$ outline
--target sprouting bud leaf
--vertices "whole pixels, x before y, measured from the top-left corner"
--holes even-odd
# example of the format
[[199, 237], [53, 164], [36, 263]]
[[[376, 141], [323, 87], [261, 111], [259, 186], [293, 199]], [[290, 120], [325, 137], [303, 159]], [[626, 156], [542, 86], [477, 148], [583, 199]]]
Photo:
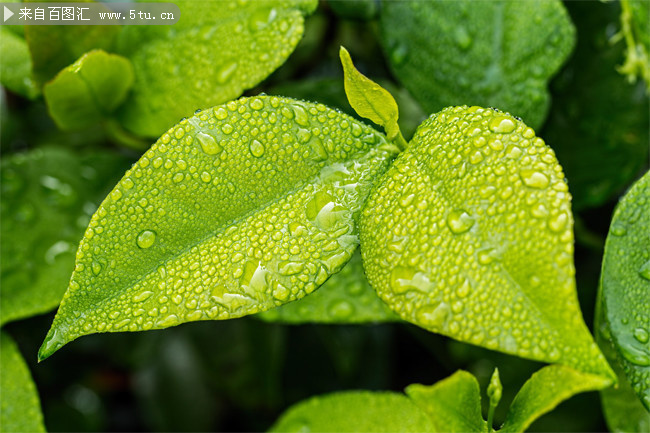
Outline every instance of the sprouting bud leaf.
[[324, 106], [285, 98], [264, 96], [240, 99], [196, 114], [168, 131], [130, 169], [93, 216], [78, 249], [75, 270], [52, 327], [40, 351], [39, 358], [44, 359], [66, 343], [84, 334], [159, 329], [190, 321], [235, 318], [272, 308], [308, 295], [345, 265], [358, 245], [355, 219], [376, 177], [385, 171], [393, 155], [394, 146], [388, 144], [382, 134], [350, 117]]
[[502, 392], [503, 388], [500, 380], [498, 367], [497, 369], [496, 367], [491, 377], [490, 382], [487, 388], [487, 395], [489, 399], [489, 403], [490, 407], [497, 407], [500, 401], [502, 396]]
[[394, 99], [390, 93], [379, 85], [362, 74], [356, 69], [347, 50], [343, 46], [340, 49], [340, 58], [343, 66], [345, 91], [349, 102], [353, 109], [361, 116], [368, 119], [384, 128], [389, 140], [395, 139], [400, 133], [398, 123], [398, 108]]
[[412, 141], [374, 188], [365, 205], [360, 220], [361, 250], [368, 279], [383, 300], [404, 319], [430, 330], [470, 343], [536, 360], [558, 363], [616, 380], [583, 321], [576, 293], [574, 278], [572, 217], [567, 183], [552, 150], [521, 121], [497, 110], [463, 106], [448, 108], [432, 116], [419, 127]]

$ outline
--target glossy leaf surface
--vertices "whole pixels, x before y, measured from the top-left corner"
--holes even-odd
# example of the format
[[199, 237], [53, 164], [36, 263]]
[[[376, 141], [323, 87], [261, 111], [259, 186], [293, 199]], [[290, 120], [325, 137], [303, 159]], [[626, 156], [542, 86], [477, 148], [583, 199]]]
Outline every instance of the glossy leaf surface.
[[605, 339], [612, 341], [618, 359], [628, 380], [646, 408], [650, 411], [650, 172], [648, 172], [626, 193], [615, 210], [606, 243], [601, 276], [600, 300], [601, 304], [601, 323], [595, 324]]
[[315, 397], [297, 404], [288, 409], [271, 428], [270, 432], [398, 432], [429, 432], [434, 431], [431, 421], [421, 409], [403, 394], [387, 392], [351, 391]]
[[339, 273], [333, 275], [316, 291], [312, 295], [259, 314], [260, 318], [267, 321], [296, 324], [303, 323], [360, 323], [394, 321], [399, 320], [383, 301], [378, 296], [365, 277], [360, 255], [357, 251]]
[[94, 50], [85, 54], [77, 61], [64, 69], [50, 82], [44, 86], [43, 91], [50, 115], [61, 129], [79, 129], [93, 124], [116, 109], [124, 100], [133, 83], [134, 78], [132, 65], [126, 58], [99, 50]]
[[0, 57], [2, 60], [0, 63], [0, 76], [1, 84], [12, 91], [31, 99], [36, 97], [39, 93], [38, 87], [32, 78], [32, 63], [27, 44], [22, 35], [15, 33], [5, 26], [0, 27]]
[[182, 13], [180, 21], [173, 26], [130, 26], [123, 29], [118, 44], [118, 52], [133, 61], [136, 79], [133, 94], [121, 110], [120, 118], [127, 129], [136, 134], [147, 136], [158, 136], [181, 119], [199, 109], [206, 108], [238, 97], [245, 90], [259, 83], [284, 62], [301, 39], [304, 29], [304, 15], [311, 13], [316, 7], [316, 0], [259, 0], [243, 3], [234, 0], [213, 2], [185, 1], [176, 2]]
[[507, 432], [524, 432], [535, 419], [552, 410], [563, 401], [578, 393], [605, 388], [611, 384], [609, 380], [599, 376], [581, 373], [569, 367], [558, 365], [552, 365], [545, 367], [533, 374], [522, 387], [511, 404], [504, 423], [500, 431]]
[[129, 166], [129, 161], [124, 157], [105, 152], [79, 156], [69, 150], [61, 148], [43, 148], [5, 157], [2, 162], [1, 179], [2, 205], [0, 209], [1, 224], [0, 263], [0, 324], [46, 312], [56, 307], [60, 301], [67, 286], [73, 268], [76, 247], [92, 214], [112, 185]]
[[382, 3], [381, 22], [383, 47], [394, 73], [403, 85], [409, 89], [427, 112], [431, 113], [450, 105], [469, 104], [499, 107], [518, 116], [534, 128], [541, 126], [547, 114], [549, 103], [547, 80], [558, 70], [573, 48], [575, 30], [560, 0], [536, 2], [491, 1], [487, 2], [474, 2], [470, 0], [455, 1], [386, 1]]
[[45, 432], [38, 394], [27, 365], [21, 355], [16, 344], [7, 333], [3, 332], [0, 335], [0, 432]]
[[487, 426], [482, 416], [480, 390], [478, 382], [472, 374], [465, 371], [460, 370], [449, 377], [429, 386], [414, 384], [407, 387], [405, 391], [414, 403], [427, 413], [434, 427], [433, 431], [444, 432], [481, 432], [486, 431]]
[[402, 153], [374, 189], [364, 207], [360, 223], [362, 254], [368, 279], [383, 300], [404, 319], [430, 330], [470, 343], [536, 360], [565, 364], [584, 371], [615, 378], [583, 322], [575, 290], [572, 221], [568, 188], [552, 150], [527, 126], [512, 116], [488, 108], [449, 107], [432, 116], [420, 126], [406, 151]]
[[40, 353], [41, 360], [74, 338], [96, 332], [132, 331], [164, 328], [188, 321], [234, 318], [266, 310], [309, 294], [345, 265], [358, 245], [355, 218], [376, 177], [386, 169], [394, 149], [381, 134], [347, 116], [323, 106], [284, 98], [262, 96], [242, 99], [199, 113], [166, 132], [126, 174], [93, 216], [77, 253], [76, 267], [64, 299]]

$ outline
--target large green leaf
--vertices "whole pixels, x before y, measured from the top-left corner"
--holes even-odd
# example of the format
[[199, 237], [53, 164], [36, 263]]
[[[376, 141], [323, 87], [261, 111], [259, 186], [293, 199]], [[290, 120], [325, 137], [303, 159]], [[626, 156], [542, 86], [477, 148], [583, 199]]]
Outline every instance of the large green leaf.
[[267, 321], [276, 321], [293, 324], [306, 323], [362, 323], [392, 321], [399, 320], [378, 296], [365, 277], [360, 254], [356, 252], [341, 271], [331, 277], [315, 292], [311, 295], [268, 311], [258, 314], [260, 318]]
[[89, 333], [159, 329], [189, 321], [233, 318], [266, 310], [309, 294], [347, 263], [359, 243], [354, 219], [376, 177], [386, 169], [394, 149], [381, 134], [351, 118], [324, 106], [283, 98], [265, 96], [242, 99], [199, 113], [166, 132], [123, 178], [94, 214], [77, 253], [75, 272], [39, 356], [44, 359], [67, 342]]
[[439, 1], [383, 1], [381, 16], [382, 43], [394, 73], [400, 81], [420, 102], [427, 112], [431, 113], [450, 105], [469, 104], [498, 107], [515, 114], [535, 128], [541, 126], [547, 114], [549, 103], [547, 80], [557, 71], [574, 47], [574, 29], [561, 1], [486, 1], [476, 2], [469, 0]]
[[403, 394], [388, 392], [350, 391], [315, 397], [297, 404], [288, 409], [270, 429], [271, 432], [401, 432], [429, 432], [434, 431], [431, 421], [421, 409]]
[[92, 214], [103, 197], [128, 166], [127, 159], [112, 153], [102, 152], [80, 156], [62, 148], [44, 148], [7, 157], [2, 160], [1, 188], [2, 200], [0, 210], [1, 223], [0, 264], [0, 325], [14, 320], [28, 317], [54, 309], [61, 300], [74, 266], [75, 249]]
[[0, 432], [45, 432], [38, 394], [28, 368], [15, 343], [6, 332], [0, 332]]
[[637, 181], [622, 199], [615, 210], [606, 243], [601, 275], [599, 298], [601, 311], [597, 316], [599, 323], [595, 326], [602, 334], [604, 341], [611, 340], [615, 349], [616, 357], [633, 389], [639, 397], [646, 408], [650, 411], [650, 171]]
[[74, 63], [64, 69], [50, 82], [44, 86], [43, 91], [50, 115], [61, 129], [78, 129], [95, 123], [114, 110], [117, 106], [123, 102], [133, 83], [134, 78], [132, 65], [126, 58], [99, 50], [94, 50], [85, 54]]
[[551, 149], [527, 126], [512, 116], [495, 110], [464, 106], [448, 108], [432, 116], [420, 126], [410, 144], [377, 184], [364, 207], [360, 222], [362, 254], [368, 279], [383, 300], [404, 319], [430, 330], [470, 343], [532, 359], [569, 365], [579, 370], [615, 379], [612, 372], [583, 322], [576, 294], [574, 277], [572, 217], [568, 190], [562, 171]]
[[465, 371], [460, 370], [452, 375], [430, 386], [415, 384], [408, 386], [405, 391], [412, 401], [422, 409], [429, 416], [434, 427], [433, 431], [444, 432], [486, 432], [487, 425], [482, 416], [480, 390], [478, 382], [472, 374]]
[[120, 118], [128, 130], [140, 135], [157, 136], [184, 117], [199, 109], [219, 104], [240, 96], [243, 91], [259, 83], [282, 64], [292, 52], [302, 36], [304, 28], [304, 15], [311, 13], [318, 3], [314, 0], [257, 0], [243, 3], [234, 0], [207, 2], [185, 1], [175, 2], [181, 10], [181, 19], [174, 26], [130, 26], [125, 28], [120, 36], [118, 52], [130, 58], [134, 65], [136, 80], [132, 95], [121, 111]]
[[31, 99], [35, 98], [39, 93], [38, 87], [32, 78], [32, 64], [27, 44], [22, 35], [17, 34], [5, 26], [1, 26], [0, 31], [0, 81], [3, 86], [21, 95]]

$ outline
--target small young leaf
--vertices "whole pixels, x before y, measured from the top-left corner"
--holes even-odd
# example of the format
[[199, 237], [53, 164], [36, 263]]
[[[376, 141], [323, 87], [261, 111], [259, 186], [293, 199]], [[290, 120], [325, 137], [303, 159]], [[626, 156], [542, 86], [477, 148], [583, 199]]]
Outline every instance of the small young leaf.
[[2, 205], [0, 209], [0, 238], [0, 280], [0, 324], [46, 312], [56, 307], [61, 300], [74, 266], [75, 249], [93, 212], [114, 183], [129, 165], [129, 160], [113, 153], [101, 152], [79, 156], [64, 148], [47, 147], [3, 158], [1, 166], [1, 181]]
[[364, 206], [360, 222], [363, 261], [368, 279], [383, 300], [404, 319], [430, 330], [470, 343], [536, 360], [565, 364], [581, 370], [615, 379], [582, 319], [575, 290], [572, 221], [568, 188], [552, 150], [531, 129], [512, 116], [495, 110], [464, 106], [448, 108], [432, 116], [420, 126], [408, 147], [379, 181]]
[[0, 57], [2, 60], [0, 63], [0, 83], [10, 90], [30, 99], [34, 99], [39, 95], [39, 91], [38, 87], [32, 78], [32, 64], [27, 44], [22, 36], [15, 33], [5, 26], [0, 27]]
[[365, 277], [362, 265], [360, 253], [356, 252], [339, 273], [333, 275], [314, 293], [297, 301], [286, 304], [259, 314], [258, 317], [267, 321], [295, 324], [306, 323], [342, 323], [346, 324], [393, 321], [399, 320], [383, 301], [378, 296]]
[[255, 0], [243, 4], [234, 0], [211, 2], [199, 2], [192, 0], [175, 1], [183, 14], [175, 26], [126, 26], [119, 37], [118, 52], [127, 57], [134, 63], [136, 82], [130, 98], [120, 111], [120, 118], [127, 129], [136, 134], [147, 136], [158, 136], [177, 122], [197, 109], [209, 107], [239, 97], [243, 91], [256, 85], [282, 64], [294, 50], [304, 32], [304, 16], [312, 13], [317, 4], [316, 0]]
[[353, 64], [348, 52], [344, 47], [340, 47], [340, 59], [342, 63], [344, 72], [344, 81], [345, 91], [349, 102], [353, 109], [361, 116], [368, 119], [381, 126], [385, 129], [388, 139], [392, 140], [396, 138], [400, 135], [399, 127], [397, 122], [398, 118], [398, 108], [394, 99], [390, 93], [376, 83], [365, 76], [358, 71]]
[[270, 429], [269, 432], [368, 432], [430, 432], [435, 431], [431, 421], [423, 411], [407, 397], [400, 393], [359, 391], [350, 391], [314, 397], [290, 407]]
[[561, 1], [505, 1], [439, 0], [435, 1], [383, 1], [380, 18], [382, 44], [392, 70], [401, 83], [420, 101], [426, 112], [433, 113], [449, 105], [470, 104], [499, 107], [523, 118], [525, 122], [535, 128], [540, 127], [546, 117], [550, 98], [546, 86], [547, 81], [558, 70], [574, 47], [575, 31]]
[[412, 401], [417, 405], [429, 416], [434, 427], [433, 431], [454, 433], [471, 432], [486, 432], [487, 425], [482, 416], [480, 390], [478, 382], [472, 374], [465, 371], [460, 370], [449, 377], [429, 386], [414, 384], [407, 387], [405, 391]]
[[650, 411], [650, 172], [647, 172], [640, 180], [636, 182], [619, 203], [615, 210], [606, 243], [601, 274], [599, 301], [601, 310], [597, 317], [599, 321], [596, 326], [606, 340], [612, 340], [618, 359], [628, 380], [646, 408]]
[[128, 59], [99, 50], [94, 50], [85, 54], [74, 63], [61, 71], [53, 80], [44, 86], [43, 91], [50, 115], [61, 129], [78, 129], [91, 125], [113, 111], [117, 106], [123, 102], [133, 83], [134, 78], [132, 66]]
[[552, 410], [563, 401], [578, 393], [602, 389], [610, 385], [611, 381], [602, 377], [583, 373], [568, 367], [559, 365], [551, 365], [543, 368], [535, 373], [531, 377], [522, 387], [513, 401], [509, 409], [504, 423], [500, 431], [506, 433], [523, 432], [534, 421], [542, 415]]
[[39, 354], [42, 360], [64, 344], [89, 333], [161, 329], [189, 321], [234, 318], [263, 311], [300, 298], [316, 289], [349, 260], [358, 243], [355, 218], [377, 176], [386, 169], [394, 150], [383, 135], [349, 117], [324, 106], [283, 98], [263, 96], [229, 102], [186, 119], [163, 135], [127, 173], [94, 214], [79, 247], [75, 270], [60, 308]]
[[18, 349], [16, 344], [6, 332], [0, 332], [0, 432], [45, 432], [38, 394], [28, 368]]

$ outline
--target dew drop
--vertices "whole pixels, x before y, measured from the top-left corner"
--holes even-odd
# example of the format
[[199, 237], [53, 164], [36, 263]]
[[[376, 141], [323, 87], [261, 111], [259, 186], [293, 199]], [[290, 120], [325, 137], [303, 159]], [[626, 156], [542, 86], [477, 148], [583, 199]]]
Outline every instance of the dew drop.
[[407, 267], [397, 266], [392, 270], [390, 279], [392, 288], [395, 293], [400, 294], [413, 290], [417, 290], [421, 292], [427, 293], [431, 290], [432, 285], [428, 277], [423, 273]]
[[390, 52], [390, 58], [392, 62], [396, 67], [404, 63], [408, 56], [408, 48], [405, 44], [396, 43], [393, 48]]
[[91, 265], [91, 270], [94, 275], [98, 275], [100, 274], [102, 270], [102, 266], [99, 262], [93, 261]]
[[475, 221], [465, 210], [461, 209], [456, 209], [448, 213], [447, 219], [447, 224], [450, 230], [455, 234], [461, 234], [469, 230], [473, 226]]
[[448, 304], [444, 302], [441, 302], [437, 305], [433, 305], [429, 304], [419, 308], [416, 312], [416, 317], [421, 324], [428, 327], [439, 329], [443, 327], [448, 320], [451, 310]]
[[524, 169], [519, 172], [520, 177], [524, 184], [529, 187], [538, 189], [542, 189], [548, 187], [549, 183], [548, 177], [544, 174], [540, 172], [534, 170], [528, 169]]
[[146, 249], [151, 247], [154, 243], [156, 239], [156, 232], [149, 230], [143, 230], [137, 237], [136, 242], [138, 247], [142, 249]]
[[295, 115], [295, 119], [296, 123], [302, 126], [309, 126], [309, 123], [308, 116], [305, 110], [302, 106], [298, 105], [292, 105], [292, 108]]
[[249, 147], [250, 152], [253, 156], [258, 158], [262, 156], [264, 154], [265, 150], [264, 145], [259, 141], [255, 139], [253, 139], [250, 144]]
[[222, 107], [219, 107], [215, 109], [215, 117], [219, 120], [225, 120], [228, 115], [227, 111], [226, 109]]
[[206, 154], [213, 155], [217, 154], [223, 150], [222, 146], [217, 143], [216, 139], [212, 136], [203, 132], [199, 132], [196, 137], [200, 144], [201, 148]]
[[618, 236], [623, 236], [627, 234], [627, 230], [624, 226], [619, 223], [615, 223], [611, 228], [611, 231], [613, 235]]
[[649, 260], [643, 264], [640, 268], [638, 272], [641, 277], [647, 280], [650, 280], [650, 260]]
[[650, 366], [650, 354], [646, 351], [631, 344], [624, 341], [619, 344], [618, 348], [625, 359], [631, 363], [638, 366]]
[[471, 46], [473, 41], [467, 30], [464, 26], [457, 26], [454, 34], [454, 38], [459, 47], [463, 50], [467, 50]]
[[237, 62], [230, 62], [221, 67], [217, 73], [216, 79], [219, 84], [223, 84], [227, 82], [231, 78], [235, 72], [238, 66]]
[[144, 291], [140, 293], [133, 296], [132, 300], [134, 301], [132, 302], [142, 302], [147, 299], [151, 297], [154, 293], [151, 291]]
[[548, 223], [550, 230], [557, 233], [562, 231], [565, 227], [568, 221], [568, 215], [564, 212], [562, 212], [557, 215], [549, 219]]
[[515, 130], [516, 126], [515, 122], [511, 119], [507, 117], [502, 116], [498, 116], [493, 118], [489, 121], [489, 127], [493, 132], [500, 133], [509, 133]]
[[253, 98], [250, 103], [250, 107], [255, 110], [261, 110], [264, 106], [264, 104], [262, 100], [258, 98]]
[[348, 318], [352, 316], [354, 312], [354, 306], [350, 302], [343, 300], [339, 300], [331, 303], [328, 307], [327, 311], [330, 316], [335, 319], [344, 319]]
[[647, 330], [639, 327], [635, 329], [633, 334], [635, 339], [641, 343], [643, 344], [648, 343], [649, 339], [650, 341], [650, 336]]

